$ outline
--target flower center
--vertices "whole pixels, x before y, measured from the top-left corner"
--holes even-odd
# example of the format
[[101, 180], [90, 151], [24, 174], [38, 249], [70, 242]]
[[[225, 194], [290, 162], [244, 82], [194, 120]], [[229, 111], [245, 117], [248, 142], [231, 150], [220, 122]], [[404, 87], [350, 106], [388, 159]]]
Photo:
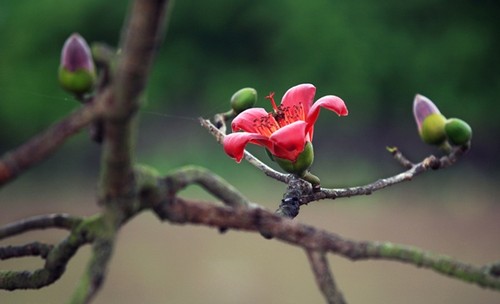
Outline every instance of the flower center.
[[265, 98], [271, 101], [275, 113], [271, 113], [275, 119], [281, 127], [292, 123], [299, 120], [305, 120], [305, 116], [304, 109], [302, 102], [298, 102], [298, 103], [292, 106], [286, 106], [280, 105], [279, 108], [274, 100], [274, 92], [272, 92]]
[[301, 120], [305, 121], [305, 115], [304, 108], [302, 102], [300, 102], [292, 106], [282, 106], [284, 105], [277, 106], [274, 97], [274, 91], [264, 98], [268, 99], [271, 103], [273, 108], [273, 112], [267, 113], [269, 114], [253, 121], [256, 128], [262, 135], [269, 136], [273, 133], [279, 129], [296, 121]]

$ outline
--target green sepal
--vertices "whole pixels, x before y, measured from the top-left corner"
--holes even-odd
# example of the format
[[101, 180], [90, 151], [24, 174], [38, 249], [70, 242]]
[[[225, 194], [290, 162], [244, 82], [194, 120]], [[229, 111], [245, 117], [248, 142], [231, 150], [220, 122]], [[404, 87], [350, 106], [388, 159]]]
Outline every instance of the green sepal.
[[73, 72], [68, 70], [63, 67], [60, 67], [58, 73], [58, 79], [61, 86], [66, 90], [72, 93], [79, 95], [91, 92], [95, 84], [96, 80], [96, 76], [95, 72], [84, 69], [79, 69]]
[[303, 151], [299, 154], [298, 158], [293, 162], [289, 160], [277, 157], [278, 156], [273, 156], [275, 162], [284, 170], [289, 173], [295, 174], [301, 177], [305, 174], [312, 164], [314, 160], [314, 154], [313, 147], [311, 142], [307, 142], [305, 146]]

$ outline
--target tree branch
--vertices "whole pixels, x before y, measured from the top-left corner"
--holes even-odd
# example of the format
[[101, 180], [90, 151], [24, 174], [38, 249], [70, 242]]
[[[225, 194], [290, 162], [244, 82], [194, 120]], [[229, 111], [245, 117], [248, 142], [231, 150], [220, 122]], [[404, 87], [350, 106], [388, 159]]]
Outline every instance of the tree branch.
[[186, 166], [188, 167], [181, 168], [170, 174], [165, 178], [165, 182], [169, 190], [169, 194], [172, 198], [176, 196], [176, 193], [190, 185], [195, 184], [199, 185], [213, 195], [219, 199], [225, 204], [234, 207], [244, 206], [247, 207], [255, 205], [246, 198], [233, 186], [219, 176], [204, 168], [195, 166]]
[[111, 259], [114, 245], [114, 236], [112, 237], [108, 237], [97, 239], [93, 245], [92, 256], [84, 276], [80, 281], [79, 285], [74, 294], [70, 303], [89, 303], [101, 288], [103, 283], [110, 259]]
[[[456, 163], [470, 148], [469, 144], [466, 146], [454, 147], [448, 155], [438, 158], [433, 155], [426, 158], [419, 163], [415, 164], [411, 163], [397, 148], [393, 147], [387, 148], [398, 162], [408, 170], [393, 176], [381, 179], [369, 184], [361, 186], [334, 189], [322, 188], [318, 191], [313, 191], [308, 182], [303, 182], [298, 178], [291, 175], [286, 175], [272, 169], [245, 150], [244, 157], [249, 162], [267, 175], [288, 185], [282, 201], [276, 212], [280, 215], [292, 218], [298, 215], [300, 206], [315, 201], [326, 199], [334, 199], [342, 197], [349, 197], [361, 195], [368, 195], [374, 192], [402, 182], [411, 180], [416, 176], [431, 169], [435, 170], [448, 167]], [[200, 125], [208, 130], [210, 134], [214, 136], [217, 141], [222, 145], [225, 134], [208, 120], [199, 117]], [[224, 119], [222, 113], [215, 116], [221, 128], [225, 129]]]
[[101, 200], [105, 202], [110, 199], [133, 197], [134, 181], [132, 164], [134, 151], [133, 119], [140, 105], [140, 95], [143, 91], [147, 80], [153, 58], [156, 50], [159, 46], [165, 29], [168, 0], [135, 0], [132, 4], [128, 17], [123, 29], [120, 45], [122, 52], [118, 59], [118, 65], [112, 81], [113, 95], [113, 102], [108, 105], [104, 130], [104, 138], [102, 158], [101, 183]]
[[165, 200], [157, 203], [156, 213], [160, 219], [182, 224], [189, 223], [229, 229], [257, 231], [291, 244], [310, 250], [324, 252], [330, 252], [352, 260], [381, 259], [407, 263], [419, 267], [427, 268], [448, 276], [468, 282], [474, 283], [482, 287], [500, 290], [500, 277], [493, 275], [492, 266], [478, 267], [464, 263], [447, 256], [435, 254], [413, 247], [388, 243], [361, 241], [355, 241], [344, 238], [336, 234], [325, 231], [287, 219], [260, 208], [253, 209], [222, 207], [204, 203], [199, 203], [178, 198], [173, 202], [169, 203]]
[[328, 263], [325, 253], [311, 250], [305, 250], [314, 275], [318, 286], [325, 298], [329, 304], [345, 304], [346, 302], [341, 292], [337, 287], [330, 269]]
[[51, 221], [46, 219], [55, 219], [58, 217], [49, 215], [32, 218], [18, 223], [30, 223], [30, 225], [8, 225], [4, 227], [29, 227], [28, 230], [49, 228], [55, 226], [49, 223], [57, 223], [57, 227], [71, 228], [71, 232], [68, 236], [55, 246], [51, 245], [33, 243], [23, 246], [11, 247], [12, 249], [7, 248], [4, 252], [7, 257], [17, 254], [17, 256], [34, 255], [38, 255], [45, 259], [45, 263], [43, 268], [32, 271], [0, 271], [0, 289], [12, 290], [19, 289], [37, 289], [51, 284], [61, 277], [64, 272], [69, 261], [80, 247], [84, 245], [114, 234], [109, 233], [110, 229], [109, 219], [103, 215], [97, 215], [82, 219], [76, 219], [64, 216], [57, 220]]
[[38, 242], [35, 242], [20, 246], [12, 246], [0, 247], [0, 260], [3, 260], [13, 258], [29, 256], [39, 256], [43, 258], [46, 258], [49, 252], [53, 249], [53, 245], [50, 245]]
[[16, 149], [12, 151], [5, 153], [0, 160], [0, 186], [14, 179], [25, 171], [48, 157], [71, 136], [78, 132], [88, 125], [100, 115], [101, 111], [100, 104], [101, 100], [95, 100], [94, 102], [84, 105], [58, 122], [54, 124], [42, 133], [34, 137]]
[[0, 240], [8, 237], [23, 233], [28, 231], [52, 228], [59, 228], [71, 230], [83, 220], [81, 218], [75, 217], [65, 214], [50, 214], [48, 215], [44, 215], [36, 216], [18, 221], [13, 223], [8, 224], [0, 228]]
[[[308, 190], [304, 191], [305, 195], [300, 198], [300, 204], [302, 205], [314, 201], [325, 199], [333, 199], [343, 197], [348, 197], [360, 195], [369, 195], [374, 192], [399, 183], [412, 180], [415, 177], [431, 169], [436, 170], [446, 168], [454, 164], [468, 151], [469, 147], [467, 146], [462, 146], [460, 147], [455, 147], [450, 154], [438, 158], [433, 155], [427, 157], [419, 163], [411, 165], [411, 168], [403, 172], [388, 178], [380, 179], [372, 183], [362, 186], [337, 189], [331, 189], [323, 188], [318, 192], [313, 192]], [[406, 167], [410, 163], [398, 149], [394, 148], [391, 152], [394, 156], [396, 160]]]
[[72, 234], [49, 251], [46, 255], [46, 261], [44, 267], [33, 272], [27, 271], [0, 271], [0, 289], [10, 290], [21, 289], [38, 289], [48, 285], [59, 279], [64, 272], [69, 261], [74, 255], [80, 246], [90, 241], [82, 236], [77, 236]]
[[[244, 153], [244, 159], [268, 176], [281, 182], [288, 183], [290, 175], [281, 173], [273, 169], [265, 164], [249, 152], [245, 150]], [[226, 135], [221, 131], [208, 120], [199, 117], [199, 121], [201, 126], [208, 130], [210, 134], [214, 136], [217, 141], [221, 144], [223, 144], [223, 140]]]

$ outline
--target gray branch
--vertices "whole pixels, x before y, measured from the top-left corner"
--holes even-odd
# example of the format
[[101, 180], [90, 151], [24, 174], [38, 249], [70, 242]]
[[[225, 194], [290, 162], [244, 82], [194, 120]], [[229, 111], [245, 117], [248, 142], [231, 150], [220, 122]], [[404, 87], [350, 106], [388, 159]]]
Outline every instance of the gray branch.
[[36, 216], [29, 218], [23, 219], [19, 221], [11, 223], [0, 228], [0, 240], [9, 237], [23, 233], [28, 231], [35, 230], [54, 228], [59, 228], [69, 230], [73, 228], [81, 222], [81, 218], [75, 217], [65, 214], [50, 214], [48, 215], [44, 215]]
[[497, 264], [479, 267], [462, 262], [448, 256], [434, 254], [418, 248], [386, 242], [355, 241], [344, 238], [336, 234], [318, 229], [312, 226], [301, 224], [291, 219], [287, 219], [260, 208], [253, 209], [224, 207], [177, 198], [174, 202], [166, 203], [166, 200], [157, 203], [157, 214], [161, 219], [181, 224], [190, 223], [228, 229], [233, 229], [262, 232], [266, 235], [308, 250], [333, 253], [353, 261], [373, 259], [382, 259], [411, 264], [418, 267], [431, 269], [441, 274], [478, 285], [482, 287], [500, 290], [500, 277], [496, 275]]
[[325, 253], [311, 250], [306, 250], [306, 253], [318, 286], [325, 298], [329, 304], [345, 304], [346, 302], [341, 291], [337, 287], [335, 282], [326, 257]]

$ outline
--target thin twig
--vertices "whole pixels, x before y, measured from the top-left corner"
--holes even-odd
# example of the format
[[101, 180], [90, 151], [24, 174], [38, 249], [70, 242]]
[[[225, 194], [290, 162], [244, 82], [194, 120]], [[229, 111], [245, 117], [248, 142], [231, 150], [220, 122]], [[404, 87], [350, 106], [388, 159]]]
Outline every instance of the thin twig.
[[197, 184], [222, 201], [226, 205], [234, 207], [242, 207], [257, 206], [253, 203], [252, 203], [245, 197], [233, 186], [221, 177], [204, 168], [196, 166], [188, 166], [179, 169], [171, 173], [164, 179], [171, 196], [174, 197], [177, 193], [179, 191], [190, 185]]
[[51, 284], [61, 277], [65, 270], [67, 264], [81, 246], [89, 242], [90, 240], [80, 235], [71, 235], [52, 248], [46, 255], [46, 261], [43, 268], [36, 270], [32, 272], [28, 271], [0, 271], [0, 289], [10, 290], [21, 289], [37, 289]]
[[[349, 197], [361, 195], [369, 195], [374, 192], [399, 183], [410, 180], [414, 177], [430, 169], [436, 170], [448, 167], [452, 165], [456, 162], [470, 149], [470, 145], [454, 147], [448, 155], [438, 158], [433, 155], [426, 158], [418, 164], [414, 164], [405, 157], [397, 147], [388, 147], [387, 149], [400, 164], [408, 170], [393, 176], [381, 179], [369, 184], [361, 186], [334, 189], [322, 188], [318, 191], [312, 191], [311, 187], [306, 183], [299, 185], [302, 189], [297, 189], [297, 181], [291, 176], [280, 173], [267, 166], [258, 159], [245, 150], [244, 153], [244, 158], [268, 176], [280, 181], [288, 184], [288, 188], [284, 195], [284, 198], [277, 211], [278, 214], [292, 218], [298, 215], [300, 205], [304, 205], [314, 201], [325, 199], [334, 199], [342, 197]], [[212, 134], [219, 143], [223, 144], [225, 133], [206, 119], [199, 118], [200, 124]], [[222, 115], [216, 115], [215, 119], [222, 128], [226, 129]]]
[[337, 287], [332, 273], [330, 269], [328, 261], [324, 252], [320, 252], [311, 250], [306, 250], [306, 253], [318, 286], [325, 298], [329, 304], [345, 304], [346, 302], [341, 291]]
[[0, 228], [0, 240], [8, 237], [23, 233], [28, 231], [52, 228], [58, 228], [70, 230], [80, 223], [82, 219], [78, 217], [74, 217], [66, 214], [50, 214], [46, 215], [41, 215], [28, 218], [12, 223], [6, 225]]
[[12, 246], [0, 247], [0, 260], [3, 260], [13, 258], [29, 256], [39, 256], [42, 258], [46, 258], [48, 254], [54, 246], [52, 245], [42, 243], [38, 242], [34, 242], [20, 246]]
[[[412, 180], [415, 177], [431, 169], [436, 170], [446, 168], [454, 164], [468, 151], [468, 147], [455, 147], [450, 154], [438, 158], [433, 155], [427, 157], [419, 163], [412, 165], [410, 169], [396, 175], [386, 178], [381, 179], [369, 184], [361, 186], [335, 189], [322, 188], [319, 192], [314, 192], [307, 190], [303, 192], [304, 194], [300, 199], [301, 205], [314, 201], [325, 199], [334, 199], [342, 197], [349, 197], [363, 195], [369, 195], [374, 192], [399, 183]], [[403, 164], [407, 164], [410, 162], [395, 148], [396, 150], [392, 152], [398, 162]]]
[[114, 245], [114, 236], [112, 237], [101, 238], [96, 240], [93, 246], [92, 256], [84, 276], [80, 281], [79, 285], [72, 298], [71, 303], [90, 303], [102, 286], [110, 259], [111, 259]]
[[48, 157], [71, 136], [78, 132], [88, 125], [100, 115], [101, 109], [101, 100], [95, 100], [97, 101], [84, 105], [58, 122], [54, 124], [42, 133], [32, 138], [16, 149], [4, 154], [0, 160], [0, 186], [12, 180], [30, 168]]
[[[265, 164], [257, 158], [247, 151], [245, 149], [244, 153], [244, 157], [250, 164], [254, 166], [258, 169], [263, 172], [268, 176], [284, 183], [288, 183], [289, 175], [281, 173], [273, 169]], [[209, 131], [210, 134], [214, 136], [217, 141], [222, 145], [225, 135], [221, 131], [208, 120], [199, 117], [199, 121], [202, 126]]]

